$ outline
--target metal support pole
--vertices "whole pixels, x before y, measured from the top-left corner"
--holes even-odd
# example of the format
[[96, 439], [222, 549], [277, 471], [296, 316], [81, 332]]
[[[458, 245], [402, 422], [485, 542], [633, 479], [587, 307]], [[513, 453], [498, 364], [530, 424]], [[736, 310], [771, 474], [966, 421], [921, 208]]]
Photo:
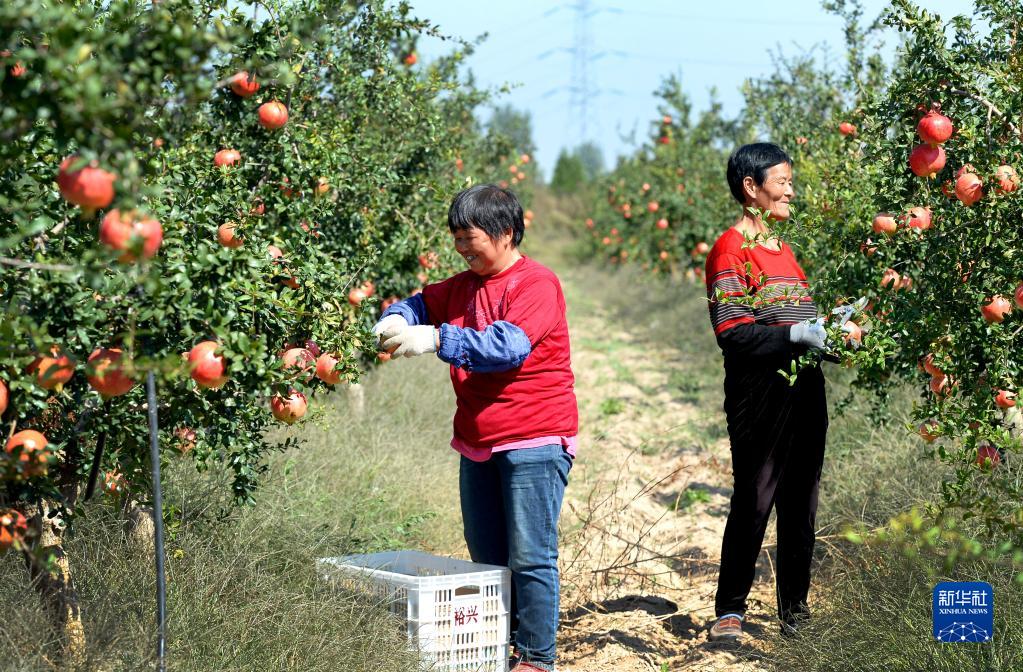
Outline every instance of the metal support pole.
[[159, 672], [166, 672], [166, 586], [164, 540], [160, 467], [156, 388], [154, 374], [150, 371], [147, 375], [146, 383], [148, 402], [148, 412], [152, 474], [155, 539], [155, 550], [157, 589], [157, 668]]

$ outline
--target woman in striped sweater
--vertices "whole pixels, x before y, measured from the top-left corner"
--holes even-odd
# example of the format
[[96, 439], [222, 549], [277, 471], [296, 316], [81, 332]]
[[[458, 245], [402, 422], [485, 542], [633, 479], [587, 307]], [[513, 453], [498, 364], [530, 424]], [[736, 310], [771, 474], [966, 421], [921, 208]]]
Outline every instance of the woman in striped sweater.
[[802, 369], [793, 387], [778, 373], [810, 348], [824, 349], [826, 337], [804, 273], [789, 247], [772, 233], [771, 222], [789, 218], [789, 200], [794, 196], [791, 158], [775, 144], [759, 143], [739, 147], [728, 160], [727, 175], [730, 191], [743, 209], [738, 219], [715, 243], [705, 263], [711, 322], [725, 361], [724, 402], [731, 448], [734, 488], [723, 540], [715, 606], [717, 619], [710, 631], [710, 640], [739, 640], [755, 569], [772, 507], [777, 511], [776, 589], [783, 634], [792, 634], [809, 616], [807, 604], [819, 485], [828, 421], [823, 377], [819, 364]]

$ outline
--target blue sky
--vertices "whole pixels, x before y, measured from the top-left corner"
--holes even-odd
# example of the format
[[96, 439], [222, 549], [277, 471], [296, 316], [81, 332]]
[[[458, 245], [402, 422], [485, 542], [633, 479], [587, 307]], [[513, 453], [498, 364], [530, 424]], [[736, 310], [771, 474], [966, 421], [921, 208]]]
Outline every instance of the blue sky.
[[[589, 105], [586, 134], [602, 148], [607, 165], [634, 146], [621, 138], [634, 132], [641, 142], [657, 112], [654, 93], [665, 76], [677, 72], [697, 111], [706, 109], [713, 87], [729, 115], [735, 115], [742, 103], [740, 88], [745, 78], [771, 73], [770, 53], [779, 49], [789, 55], [823, 44], [833, 60], [843, 58], [842, 20], [822, 10], [820, 0], [786, 0], [770, 3], [759, 0], [723, 0], [716, 2], [653, 0], [572, 0], [565, 2], [530, 0], [479, 1], [453, 0], [410, 0], [417, 16], [429, 19], [446, 33], [471, 40], [485, 32], [490, 35], [468, 62], [482, 86], [518, 85], [500, 99], [532, 113], [538, 163], [548, 175], [560, 149], [577, 145], [583, 127], [578, 111], [570, 105], [573, 62], [577, 16], [576, 6], [585, 1], [590, 8], [589, 29], [592, 59], [589, 69], [591, 87], [599, 92]], [[924, 0], [919, 4], [947, 19], [958, 13], [970, 13], [971, 0]], [[453, 45], [436, 39], [423, 39], [418, 51], [425, 59], [450, 51]], [[888, 3], [881, 0], [863, 0], [865, 18], [874, 18]], [[892, 32], [885, 35], [886, 49], [891, 53], [899, 38]]]

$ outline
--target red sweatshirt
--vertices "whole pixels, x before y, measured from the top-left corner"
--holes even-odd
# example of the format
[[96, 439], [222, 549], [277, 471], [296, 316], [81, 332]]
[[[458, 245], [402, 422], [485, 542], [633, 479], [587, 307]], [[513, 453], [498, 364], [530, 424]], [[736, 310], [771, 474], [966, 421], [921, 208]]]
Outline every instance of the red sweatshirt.
[[[450, 374], [457, 401], [453, 444], [464, 444], [478, 451], [550, 436], [573, 440], [579, 428], [564, 296], [556, 274], [537, 262], [525, 256], [503, 272], [484, 278], [468, 270], [425, 288], [421, 295], [428, 322], [442, 329], [439, 357], [451, 363]], [[401, 314], [418, 313], [414, 297], [405, 302], [412, 311], [400, 310]]]

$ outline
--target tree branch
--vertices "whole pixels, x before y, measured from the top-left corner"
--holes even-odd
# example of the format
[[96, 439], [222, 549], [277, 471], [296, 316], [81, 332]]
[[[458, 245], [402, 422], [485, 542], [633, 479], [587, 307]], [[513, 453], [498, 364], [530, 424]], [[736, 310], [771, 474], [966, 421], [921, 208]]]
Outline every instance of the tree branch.
[[78, 270], [74, 267], [62, 264], [49, 264], [25, 261], [20, 259], [0, 257], [0, 265], [4, 265], [13, 267], [60, 272], [72, 272]]

